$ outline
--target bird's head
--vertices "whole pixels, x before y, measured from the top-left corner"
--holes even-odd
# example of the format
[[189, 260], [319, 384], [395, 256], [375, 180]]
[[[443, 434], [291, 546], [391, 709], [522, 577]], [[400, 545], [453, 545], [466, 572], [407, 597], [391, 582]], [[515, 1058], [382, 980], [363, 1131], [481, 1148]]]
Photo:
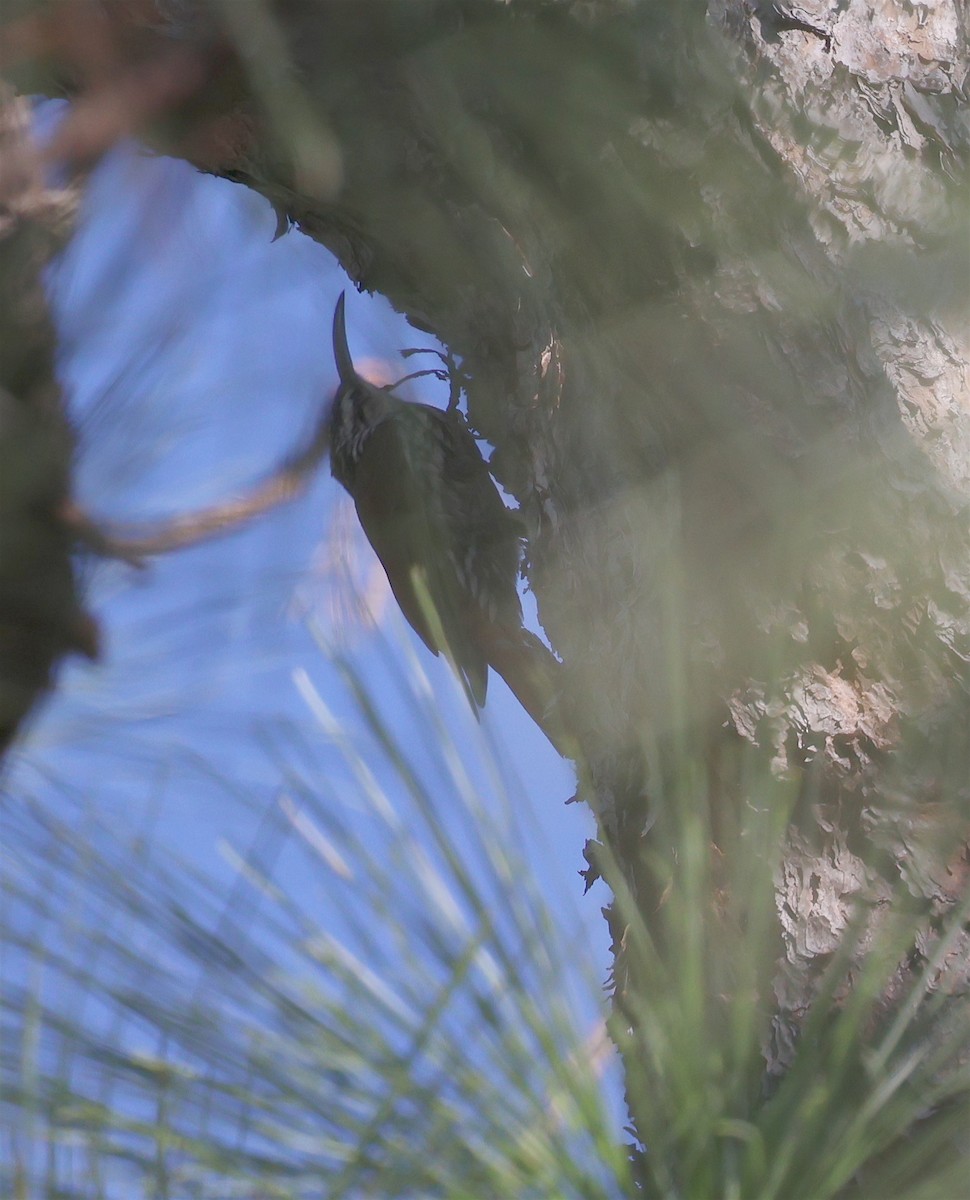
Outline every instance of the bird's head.
[[387, 392], [363, 379], [356, 371], [348, 346], [345, 322], [345, 295], [341, 293], [335, 309], [333, 321], [333, 352], [340, 381], [333, 401], [330, 420], [330, 442], [331, 468], [333, 476], [346, 487], [350, 487], [363, 448], [370, 434], [388, 415], [394, 402]]

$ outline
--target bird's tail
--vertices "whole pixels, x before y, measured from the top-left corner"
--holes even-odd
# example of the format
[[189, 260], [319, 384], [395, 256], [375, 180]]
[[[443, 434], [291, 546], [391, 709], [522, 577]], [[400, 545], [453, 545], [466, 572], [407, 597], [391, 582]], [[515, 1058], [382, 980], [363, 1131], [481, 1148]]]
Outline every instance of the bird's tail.
[[561, 679], [562, 666], [549, 649], [530, 631], [520, 628], [512, 630], [494, 628], [486, 639], [489, 664], [505, 681], [520, 703], [562, 756], [574, 758], [578, 755], [577, 741], [564, 714]]

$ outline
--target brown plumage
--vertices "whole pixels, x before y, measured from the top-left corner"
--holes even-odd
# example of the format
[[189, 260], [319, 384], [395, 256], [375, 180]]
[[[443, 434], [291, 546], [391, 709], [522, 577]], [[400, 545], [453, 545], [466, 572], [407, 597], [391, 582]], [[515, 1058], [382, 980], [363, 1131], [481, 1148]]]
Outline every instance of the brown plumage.
[[485, 703], [489, 667], [496, 668], [550, 739], [562, 750], [555, 681], [558, 663], [542, 643], [524, 628], [516, 585], [523, 537], [519, 521], [504, 505], [476, 443], [457, 413], [405, 402], [361, 378], [354, 368], [346, 340], [343, 294], [334, 312], [333, 349], [340, 379], [330, 418], [331, 472], [353, 498], [363, 530], [379, 558], [402, 613], [432, 653], [447, 652], [475, 706]]

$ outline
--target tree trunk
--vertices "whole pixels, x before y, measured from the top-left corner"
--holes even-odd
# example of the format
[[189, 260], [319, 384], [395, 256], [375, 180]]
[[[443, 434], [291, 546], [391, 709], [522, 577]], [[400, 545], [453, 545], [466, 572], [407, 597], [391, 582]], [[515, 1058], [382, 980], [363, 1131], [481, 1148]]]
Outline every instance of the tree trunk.
[[76, 199], [72, 192], [52, 187], [43, 179], [43, 166], [29, 135], [29, 104], [13, 95], [0, 81], [0, 754], [6, 748], [23, 718], [47, 688], [57, 659], [67, 650], [80, 649], [93, 655], [97, 647], [94, 627], [80, 607], [70, 560], [71, 538], [62, 514], [68, 494], [71, 441], [54, 372], [55, 344], [42, 286], [42, 271], [70, 231]]

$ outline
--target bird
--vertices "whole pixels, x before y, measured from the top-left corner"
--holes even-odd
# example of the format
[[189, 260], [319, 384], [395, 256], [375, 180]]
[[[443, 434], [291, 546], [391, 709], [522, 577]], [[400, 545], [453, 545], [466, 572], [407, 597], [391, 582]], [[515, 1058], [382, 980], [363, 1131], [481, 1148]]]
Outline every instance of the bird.
[[517, 585], [524, 541], [521, 521], [504, 503], [476, 442], [459, 412], [401, 399], [364, 379], [356, 370], [347, 343], [344, 292], [335, 306], [332, 335], [333, 352], [339, 380], [330, 411], [329, 436], [331, 474], [352, 497], [362, 529], [383, 567], [393, 595], [407, 621], [433, 655], [447, 655], [476, 713], [486, 702], [489, 668], [501, 674], [521, 703], [562, 754], [569, 748], [559, 712], [559, 662], [539, 638], [524, 627]]

